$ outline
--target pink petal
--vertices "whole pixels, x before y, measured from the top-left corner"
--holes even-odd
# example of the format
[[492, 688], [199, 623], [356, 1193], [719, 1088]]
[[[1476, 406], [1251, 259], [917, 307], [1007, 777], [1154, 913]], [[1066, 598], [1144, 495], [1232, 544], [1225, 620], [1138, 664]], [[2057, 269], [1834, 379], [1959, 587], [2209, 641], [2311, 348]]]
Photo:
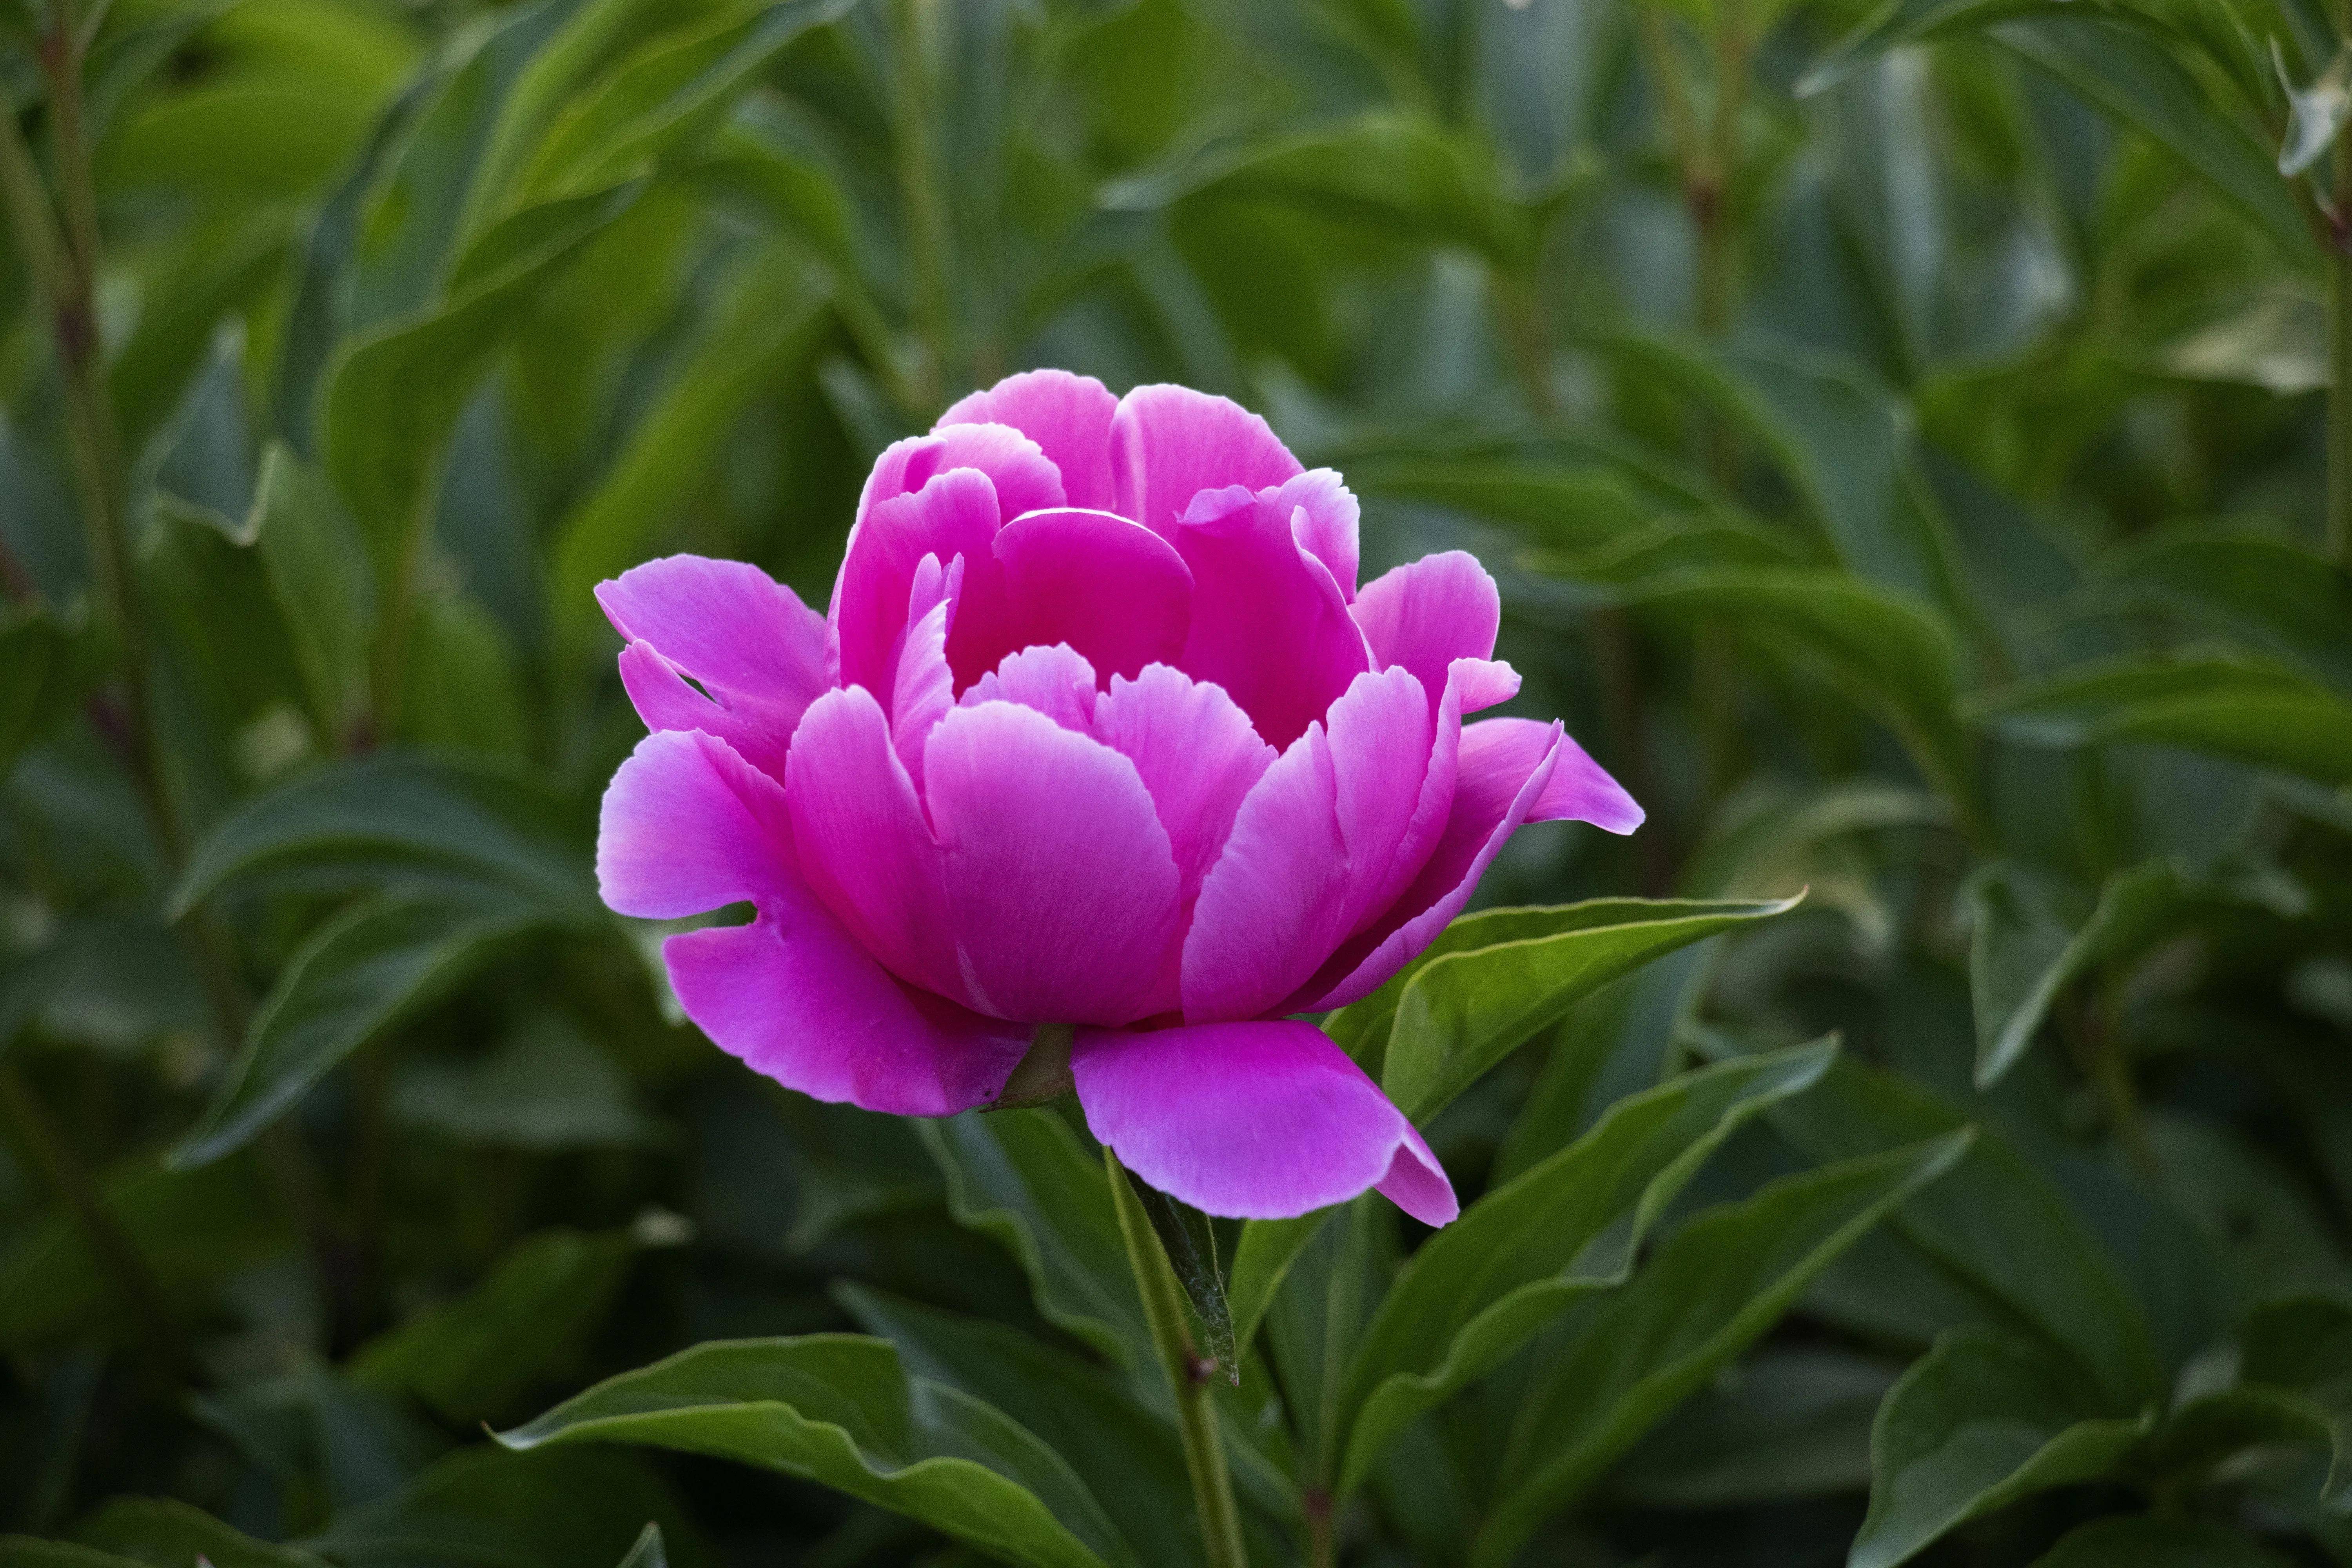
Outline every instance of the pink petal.
[[1353, 930], [1393, 899], [1393, 887], [1405, 879], [1395, 868], [1423, 795], [1434, 743], [1434, 721], [1420, 683], [1407, 671], [1400, 668], [1359, 676], [1328, 713], [1328, 723], [1335, 772], [1335, 808], [1349, 866], [1339, 925], [1342, 932]]
[[1092, 732], [1098, 696], [1095, 670], [1086, 658], [1066, 644], [1026, 648], [1005, 658], [996, 670], [984, 674], [963, 693], [960, 705], [971, 708], [988, 701], [1011, 702], [1044, 714], [1061, 727], [1085, 736]]
[[1005, 607], [1000, 646], [981, 647], [977, 639], [960, 639], [950, 655], [966, 681], [997, 664], [1005, 654], [1029, 646], [1066, 643], [1087, 658], [1104, 681], [1118, 674], [1132, 677], [1148, 663], [1173, 661], [1183, 647], [1192, 615], [1192, 574], [1173, 548], [1151, 531], [1108, 511], [1055, 509], [1032, 512], [1008, 522], [995, 538], [994, 553], [1003, 572]]
[[667, 731], [647, 735], [617, 771], [602, 802], [596, 857], [600, 890], [606, 904], [621, 914], [645, 919], [678, 919], [770, 895], [793, 879], [793, 849], [783, 787], [751, 765], [722, 741], [704, 732]]
[[[1571, 820], [1586, 822], [1620, 836], [1632, 834], [1645, 819], [1645, 812], [1614, 779], [1596, 763], [1571, 737], [1560, 736], [1557, 763], [1546, 785], [1526, 814], [1526, 822]], [[1528, 720], [1497, 719], [1481, 721], [1479, 731], [1496, 725], [1517, 725], [1538, 731], [1549, 728]]]
[[[1490, 659], [1499, 626], [1499, 595], [1494, 581], [1475, 557], [1460, 551], [1439, 552], [1394, 569], [1361, 590], [1352, 610], [1380, 667], [1402, 665], [1421, 679], [1433, 706], [1445, 685], [1451, 663], [1459, 658]], [[1485, 686], [1465, 692], [1466, 713], [1487, 704], [1471, 699], [1486, 695]]]
[[631, 644], [621, 661], [624, 685], [650, 729], [698, 729], [725, 737], [755, 765], [779, 775], [791, 736], [807, 705], [826, 688], [825, 624], [792, 592], [748, 563], [681, 555], [647, 562], [596, 587], [596, 596], [611, 622]]
[[1268, 494], [1253, 498], [1234, 489], [1203, 495], [1186, 514], [1173, 542], [1193, 575], [1192, 621], [1179, 666], [1196, 679], [1222, 685], [1250, 717], [1262, 737], [1285, 748], [1328, 709], [1358, 674], [1375, 667], [1328, 568], [1297, 547], [1286, 515]]
[[1080, 1031], [1070, 1059], [1077, 1094], [1091, 1132], [1148, 1184], [1210, 1214], [1242, 1218], [1288, 1218], [1337, 1204], [1376, 1186], [1415, 1217], [1435, 1226], [1452, 1221], [1459, 1208], [1443, 1170], [1412, 1125], [1363, 1071], [1319, 1030], [1293, 1020], [1182, 1026], [1148, 1032]]
[[1164, 1010], [1172, 1004], [1178, 884], [1168, 836], [1131, 762], [1032, 710], [1005, 701], [958, 708], [934, 731], [926, 760], [927, 798], [941, 850], [963, 971], [976, 1005], [999, 1017], [1117, 1026]]
[[992, 547], [999, 523], [999, 493], [987, 475], [973, 468], [958, 468], [938, 475], [914, 493], [891, 496], [875, 506], [852, 533], [834, 593], [829, 655], [841, 685], [860, 685], [879, 694], [891, 691], [892, 651], [906, 627], [910, 595], [920, 562], [931, 555], [943, 564], [962, 557], [966, 569], [956, 618], [960, 630], [977, 616], [983, 624], [991, 616], [995, 570]]
[[954, 705], [953, 682], [946, 654], [954, 604], [962, 575], [962, 560], [942, 571], [937, 556], [925, 556], [909, 595], [908, 629], [897, 658], [890, 707], [892, 743], [919, 794], [922, 779], [921, 758], [930, 730]]
[[671, 937], [663, 946], [673, 988], [686, 1015], [723, 1049], [785, 1087], [824, 1100], [847, 1102], [887, 1114], [951, 1115], [995, 1099], [1028, 1046], [1029, 1028], [981, 1016], [898, 980], [877, 964], [804, 888], [762, 900], [759, 918], [750, 926], [717, 927]]
[[900, 978], [945, 995], [964, 996], [954, 952], [942, 863], [908, 773], [892, 745], [888, 723], [875, 698], [861, 687], [833, 690], [812, 705], [799, 730], [787, 765], [784, 784], [802, 877], [861, 945]]
[[1289, 518], [1294, 536], [1300, 548], [1318, 558], [1330, 573], [1344, 600], [1355, 599], [1360, 571], [1360, 505], [1336, 472], [1327, 468], [1305, 472], [1283, 484], [1274, 504]]
[[1134, 763], [1170, 837], [1179, 877], [1181, 904], [1189, 914], [1206, 872], [1225, 844], [1243, 800], [1276, 759], [1276, 752], [1257, 735], [1247, 718], [1221, 688], [1194, 682], [1176, 669], [1157, 664], [1146, 667], [1133, 680], [1115, 677], [1094, 708], [1095, 737]]
[[1238, 485], [1254, 493], [1283, 483], [1301, 472], [1300, 466], [1261, 418], [1227, 399], [1174, 385], [1158, 384], [1135, 387], [1119, 403], [1110, 428], [1110, 465], [1116, 496], [1113, 510], [1172, 540], [1180, 520], [1201, 491]]
[[1252, 1018], [1266, 1014], [1316, 972], [1347, 931], [1345, 903], [1348, 867], [1337, 811], [1337, 778], [1331, 746], [1320, 724], [1312, 725], [1276, 760], [1243, 801], [1223, 849], [1203, 879], [1181, 952], [1182, 1016], [1191, 1023]]
[[1447, 820], [1427, 860], [1388, 911], [1341, 947], [1289, 1010], [1327, 1010], [1369, 994], [1419, 952], [1465, 906], [1481, 874], [1545, 791], [1557, 761], [1560, 728], [1503, 719], [1465, 726], [1461, 731], [1456, 780]]
[[1115, 500], [1109, 464], [1109, 432], [1118, 403], [1099, 381], [1058, 370], [1044, 369], [1010, 375], [985, 391], [973, 393], [958, 402], [941, 416], [935, 428], [985, 421], [1014, 428], [1032, 439], [1058, 471], [1066, 501], [1072, 506], [1111, 510]]
[[1036, 508], [1063, 505], [1066, 499], [1058, 471], [1032, 438], [1016, 429], [999, 424], [960, 422], [892, 444], [879, 458], [862, 491], [856, 518], [860, 530], [877, 507], [895, 497], [919, 491], [939, 475], [961, 467], [984, 473], [1003, 502], [1003, 517], [1009, 518]]

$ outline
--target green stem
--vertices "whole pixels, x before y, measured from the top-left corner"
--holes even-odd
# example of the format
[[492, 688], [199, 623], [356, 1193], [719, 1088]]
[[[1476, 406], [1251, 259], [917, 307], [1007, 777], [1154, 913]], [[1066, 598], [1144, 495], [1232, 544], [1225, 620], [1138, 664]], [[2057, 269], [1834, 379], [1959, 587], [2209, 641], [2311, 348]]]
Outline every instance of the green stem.
[[1177, 1407], [1179, 1426], [1209, 1568], [1245, 1568], [1246, 1555], [1211, 1389], [1219, 1371], [1213, 1362], [1198, 1354], [1187, 1322], [1182, 1293], [1170, 1260], [1114, 1152], [1107, 1145], [1104, 1151], [1107, 1175], [1148, 1324]]
[[184, 1379], [191, 1363], [170, 1300], [134, 1242], [106, 1205], [98, 1184], [56, 1127], [29, 1083], [12, 1067], [0, 1067], [0, 1114], [5, 1116], [25, 1157], [41, 1174], [82, 1230], [100, 1271], [145, 1332], [146, 1349], [168, 1374]]
[[2327, 402], [2327, 463], [2326, 526], [2328, 555], [2340, 565], [2352, 570], [2352, 132], [2348, 132], [2336, 152], [2336, 196], [2326, 226], [2332, 242], [2328, 247], [2331, 376]]

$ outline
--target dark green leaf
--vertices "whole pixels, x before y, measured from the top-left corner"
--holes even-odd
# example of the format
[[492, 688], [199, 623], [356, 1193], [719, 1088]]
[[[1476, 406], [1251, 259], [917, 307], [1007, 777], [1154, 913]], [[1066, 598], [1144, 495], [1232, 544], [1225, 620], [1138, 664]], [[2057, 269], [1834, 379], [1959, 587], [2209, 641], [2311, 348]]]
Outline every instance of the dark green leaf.
[[96, 679], [98, 644], [83, 615], [64, 620], [37, 603], [0, 608], [0, 775], [4, 775], [18, 755], [41, 739], [71, 710]]
[[164, 1499], [124, 1498], [105, 1504], [79, 1525], [75, 1533], [81, 1542], [156, 1568], [187, 1568], [200, 1560], [216, 1568], [325, 1568], [322, 1560], [305, 1551], [256, 1540], [184, 1502]]
[[2212, 1521], [2191, 1518], [2139, 1516], [2102, 1519], [2075, 1528], [2034, 1563], [2033, 1568], [2285, 1568], [2288, 1560], [2272, 1552], [2246, 1534]]
[[1204, 1351], [1237, 1385], [1241, 1373], [1233, 1321], [1213, 1225], [1209, 1215], [1152, 1188], [1129, 1172], [1125, 1174], [1205, 1333]]
[[667, 1556], [680, 1568], [701, 1568], [706, 1560], [687, 1518], [655, 1475], [632, 1456], [588, 1450], [516, 1454], [480, 1445], [449, 1455], [388, 1496], [341, 1514], [303, 1545], [350, 1568], [424, 1568], [427, 1564], [462, 1563], [618, 1563], [651, 1519], [661, 1525]]
[[2166, 611], [2206, 630], [2238, 637], [2268, 653], [2297, 663], [2344, 689], [2352, 686], [2352, 572], [2285, 542], [2240, 534], [2169, 531], [2116, 559], [2099, 575], [2095, 594], [2103, 603]]

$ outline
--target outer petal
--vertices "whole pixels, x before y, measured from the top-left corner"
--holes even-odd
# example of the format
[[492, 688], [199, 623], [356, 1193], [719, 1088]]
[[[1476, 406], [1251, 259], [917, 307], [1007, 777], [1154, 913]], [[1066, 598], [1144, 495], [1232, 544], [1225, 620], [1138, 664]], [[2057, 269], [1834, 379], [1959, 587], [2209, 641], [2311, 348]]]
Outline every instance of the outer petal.
[[1560, 730], [1524, 721], [1491, 721], [1462, 729], [1455, 785], [1447, 819], [1427, 860], [1393, 905], [1369, 927], [1348, 940], [1306, 990], [1286, 1005], [1285, 1010], [1321, 1010], [1339, 1006], [1369, 994], [1420, 951], [1465, 906], [1481, 874], [1543, 794], [1554, 772]]
[[1149, 663], [1172, 661], [1183, 647], [1192, 616], [1192, 572], [1171, 544], [1139, 525], [1108, 512], [1071, 508], [1032, 511], [1007, 523], [995, 538], [994, 553], [1003, 572], [1005, 604], [1001, 646], [985, 647], [961, 637], [950, 651], [961, 679], [969, 681], [1022, 647], [1065, 642], [1085, 656], [1105, 682], [1114, 675], [1133, 676]]
[[709, 734], [670, 732], [649, 736], [617, 773], [605, 799], [598, 854], [601, 885], [614, 909], [648, 918], [675, 918], [751, 898], [760, 912], [752, 926], [712, 928], [671, 938], [664, 947], [671, 979], [685, 1012], [721, 1047], [788, 1087], [819, 1097], [899, 1114], [949, 1114], [994, 1098], [1026, 1047], [1025, 1031], [978, 1016], [897, 982], [846, 934], [795, 875], [783, 788]]
[[1298, 547], [1319, 559], [1330, 573], [1344, 600], [1355, 599], [1360, 571], [1360, 506], [1337, 472], [1327, 468], [1307, 471], [1283, 485], [1274, 503], [1288, 516]]
[[[1587, 822], [1615, 835], [1631, 835], [1645, 819], [1645, 812], [1615, 780], [1598, 765], [1571, 737], [1563, 735], [1559, 742], [1559, 759], [1549, 782], [1528, 813], [1527, 822], [1573, 820]], [[1503, 719], [1485, 721], [1480, 727], [1495, 724], [1532, 724], [1533, 721]]]
[[861, 687], [835, 690], [813, 704], [794, 740], [786, 770], [786, 797], [803, 878], [860, 944], [899, 977], [944, 995], [964, 997], [950, 931], [946, 887], [940, 858], [908, 772], [893, 748], [888, 723], [875, 698]]
[[[1421, 679], [1434, 706], [1454, 659], [1490, 660], [1499, 626], [1499, 594], [1493, 580], [1473, 555], [1458, 551], [1436, 553], [1394, 569], [1361, 590], [1352, 610], [1380, 667], [1402, 665]], [[1465, 713], [1488, 704], [1474, 700], [1465, 704]], [[1465, 697], [1488, 695], [1484, 686]]]
[[1113, 509], [1114, 494], [1109, 464], [1109, 431], [1118, 403], [1099, 381], [1058, 370], [1042, 369], [1008, 376], [985, 391], [973, 393], [952, 405], [934, 427], [984, 422], [1013, 427], [1032, 439], [1058, 470], [1066, 502], [1074, 507]]
[[1280, 485], [1301, 472], [1300, 466], [1259, 416], [1225, 399], [1173, 384], [1134, 387], [1119, 403], [1110, 430], [1110, 462], [1116, 498], [1113, 510], [1172, 540], [1179, 521], [1201, 491], [1238, 485], [1253, 492]]
[[1094, 708], [1095, 737], [1134, 763], [1170, 837], [1178, 871], [1181, 903], [1188, 915], [1209, 868], [1224, 846], [1243, 801], [1276, 757], [1227, 694], [1215, 685], [1198, 684], [1176, 669], [1156, 664], [1145, 668], [1132, 681], [1115, 677]]
[[999, 494], [990, 478], [976, 468], [958, 468], [936, 476], [915, 493], [890, 497], [877, 505], [852, 533], [834, 593], [829, 658], [841, 685], [858, 685], [880, 694], [891, 690], [892, 650], [905, 630], [911, 591], [920, 562], [932, 555], [944, 565], [962, 557], [966, 567], [956, 618], [960, 634], [970, 624], [977, 634], [1002, 600], [993, 580], [992, 542], [999, 524]]
[[1171, 957], [1177, 935], [1178, 880], [1168, 838], [1133, 764], [1108, 748], [1029, 709], [1002, 701], [959, 708], [934, 731], [926, 759], [927, 799], [944, 859], [960, 956], [975, 1005], [1000, 1017], [1118, 1026], [1165, 1009], [1173, 1002]]
[[1175, 533], [1175, 546], [1193, 573], [1193, 616], [1180, 666], [1194, 679], [1222, 685], [1247, 713], [1261, 735], [1276, 747], [1286, 746], [1328, 709], [1357, 675], [1375, 666], [1331, 574], [1318, 558], [1299, 549], [1275, 492], [1254, 497], [1235, 489], [1201, 496]]
[[1089, 1128], [1131, 1170], [1154, 1187], [1211, 1214], [1244, 1218], [1287, 1218], [1345, 1201], [1375, 1185], [1419, 1220], [1436, 1226], [1454, 1218], [1459, 1208], [1444, 1172], [1416, 1131], [1364, 1072], [1319, 1030], [1295, 1020], [1184, 1026], [1149, 1032], [1081, 1031], [1072, 1047], [1071, 1071]]
[[597, 601], [629, 644], [621, 662], [625, 686], [648, 726], [658, 730], [699, 729], [724, 737], [757, 766], [779, 774], [791, 735], [806, 706], [827, 687], [824, 622], [785, 588], [749, 563], [680, 555], [647, 562], [597, 587]]

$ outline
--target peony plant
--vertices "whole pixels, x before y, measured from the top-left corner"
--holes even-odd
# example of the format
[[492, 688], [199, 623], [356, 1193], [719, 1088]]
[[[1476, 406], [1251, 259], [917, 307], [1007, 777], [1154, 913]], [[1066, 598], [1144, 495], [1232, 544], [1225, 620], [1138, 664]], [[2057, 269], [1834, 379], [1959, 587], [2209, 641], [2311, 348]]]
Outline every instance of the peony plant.
[[623, 915], [673, 920], [749, 901], [756, 919], [670, 936], [663, 955], [681, 1007], [718, 1045], [790, 1089], [881, 1112], [930, 1117], [1075, 1092], [1093, 1135], [1150, 1186], [1213, 1215], [1287, 1218], [1377, 1189], [1423, 1223], [1441, 1226], [1458, 1213], [1452, 1184], [1420, 1133], [1356, 1063], [1300, 1015], [1340, 1007], [1378, 989], [1460, 912], [1502, 844], [1524, 824], [1571, 818], [1627, 834], [1643, 812], [1554, 721], [1469, 717], [1514, 697], [1519, 678], [1493, 654], [1500, 610], [1496, 583], [1469, 553], [1433, 553], [1359, 587], [1358, 504], [1337, 472], [1305, 469], [1259, 417], [1227, 400], [1176, 385], [1142, 385], [1116, 400], [1097, 380], [1045, 369], [1013, 376], [950, 407], [929, 434], [891, 445], [870, 473], [825, 615], [749, 564], [681, 555], [646, 563], [600, 586], [629, 695], [651, 732], [615, 775], [603, 803], [597, 867], [604, 900]]

